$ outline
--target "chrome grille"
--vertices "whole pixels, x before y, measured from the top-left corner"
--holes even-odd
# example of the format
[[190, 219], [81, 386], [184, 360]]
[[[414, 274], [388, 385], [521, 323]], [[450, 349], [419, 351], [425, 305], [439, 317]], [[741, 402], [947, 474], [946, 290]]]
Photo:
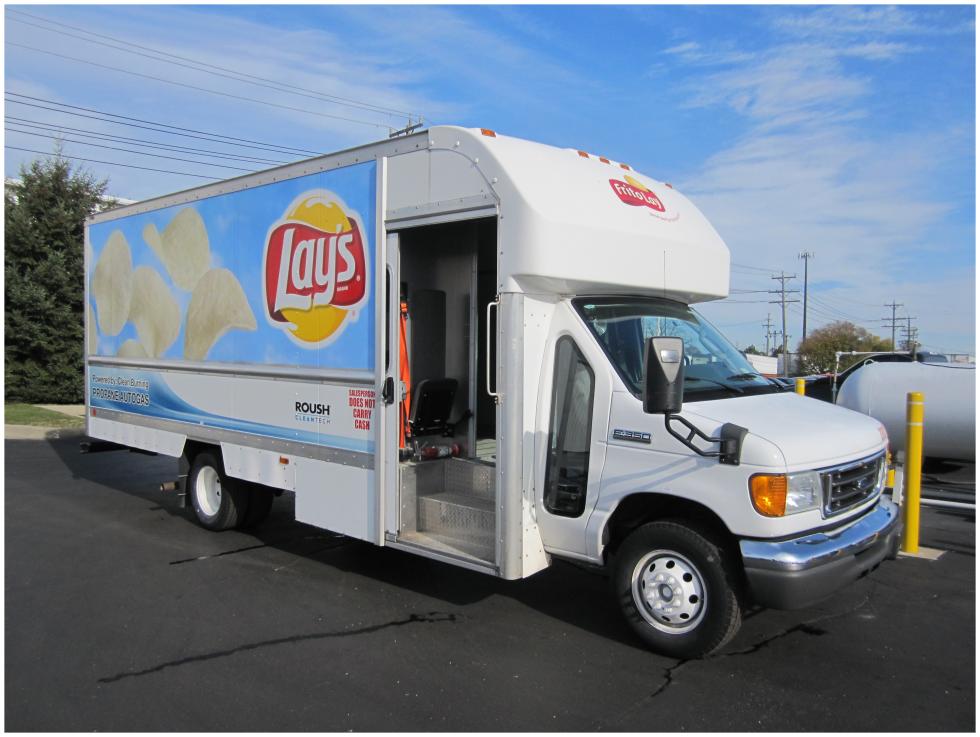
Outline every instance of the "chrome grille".
[[825, 469], [820, 472], [824, 491], [824, 513], [827, 517], [837, 515], [863, 503], [880, 492], [884, 479], [885, 454], [883, 452], [861, 460]]

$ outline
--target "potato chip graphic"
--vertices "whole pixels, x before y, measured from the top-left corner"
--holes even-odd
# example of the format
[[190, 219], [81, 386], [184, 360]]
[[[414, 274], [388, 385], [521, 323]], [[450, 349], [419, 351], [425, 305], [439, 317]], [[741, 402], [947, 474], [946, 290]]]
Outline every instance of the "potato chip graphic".
[[120, 332], [128, 319], [132, 293], [132, 259], [128, 243], [121, 231], [115, 230], [110, 235], [100, 255], [95, 267], [91, 285], [91, 293], [95, 300], [98, 316], [98, 327], [105, 335], [114, 336]]
[[257, 327], [255, 317], [237, 278], [228, 269], [218, 268], [206, 272], [200, 279], [193, 292], [187, 312], [184, 341], [184, 358], [188, 360], [204, 360], [212, 347], [228, 330], [235, 328], [254, 331]]
[[87, 312], [86, 345], [88, 355], [95, 355], [97, 352], [97, 340], [96, 317], [91, 305], [87, 305]]
[[180, 308], [160, 274], [152, 268], [140, 265], [133, 273], [132, 280], [133, 291], [129, 319], [135, 326], [142, 346], [149, 357], [159, 358], [176, 340], [179, 334], [181, 319]]
[[200, 279], [210, 266], [210, 256], [209, 241], [205, 224], [197, 211], [192, 208], [184, 208], [178, 212], [161, 233], [154, 224], [147, 224], [144, 228], [142, 234], [145, 241], [163, 263], [172, 281], [183, 291], [192, 291]]
[[135, 340], [129, 339], [122, 344], [117, 352], [117, 357], [132, 358], [148, 358], [149, 356], [141, 343]]

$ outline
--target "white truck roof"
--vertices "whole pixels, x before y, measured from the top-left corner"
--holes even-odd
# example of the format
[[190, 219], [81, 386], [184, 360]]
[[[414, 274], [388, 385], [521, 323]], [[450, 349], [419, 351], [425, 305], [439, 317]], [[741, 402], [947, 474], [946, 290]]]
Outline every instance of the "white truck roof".
[[722, 298], [728, 295], [730, 254], [723, 240], [694, 204], [670, 185], [637, 172], [625, 165], [573, 149], [564, 149], [478, 129], [438, 126], [409, 136], [374, 143], [114, 209], [88, 219], [91, 224], [292, 178], [384, 157], [388, 163], [384, 207], [386, 222], [396, 213], [427, 210], [455, 201], [483, 200], [499, 210], [498, 251], [498, 291], [579, 295], [620, 293], [659, 296], [690, 303]]
[[609, 293], [654, 294], [690, 303], [726, 297], [729, 289], [729, 249], [709, 222], [689, 200], [670, 185], [594, 155], [473, 129], [445, 126], [428, 130], [430, 150], [452, 149], [468, 157], [482, 173], [500, 201], [500, 278], [502, 291], [540, 291], [570, 294]]

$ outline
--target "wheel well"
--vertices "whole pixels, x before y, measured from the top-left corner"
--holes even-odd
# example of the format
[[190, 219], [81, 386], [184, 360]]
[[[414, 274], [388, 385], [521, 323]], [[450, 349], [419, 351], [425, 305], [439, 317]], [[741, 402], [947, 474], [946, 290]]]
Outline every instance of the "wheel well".
[[223, 462], [222, 458], [221, 449], [219, 445], [210, 444], [194, 440], [186, 440], [178, 463], [179, 473], [179, 480], [181, 494], [186, 495], [188, 489], [186, 485], [187, 477], [197, 455], [204, 451], [211, 451], [215, 454], [219, 462]]
[[200, 441], [192, 440], [185, 440], [182, 457], [188, 466], [192, 465], [195, 457], [200, 453], [204, 451], [210, 451], [216, 453], [219, 459], [221, 458], [221, 449], [219, 445], [205, 443]]
[[734, 537], [719, 516], [707, 506], [691, 500], [663, 493], [637, 493], [624, 498], [616, 508], [607, 523], [603, 534], [604, 552], [607, 561], [631, 532], [647, 522], [665, 519], [683, 520], [693, 523], [695, 527], [709, 534], [718, 544], [726, 547], [740, 557], [740, 551]]

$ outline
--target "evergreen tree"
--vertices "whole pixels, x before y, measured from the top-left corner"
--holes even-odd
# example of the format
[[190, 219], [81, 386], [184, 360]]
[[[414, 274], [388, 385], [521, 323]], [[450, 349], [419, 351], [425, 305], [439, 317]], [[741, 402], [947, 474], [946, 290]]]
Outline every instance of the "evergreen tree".
[[74, 170], [58, 149], [54, 156], [21, 167], [20, 182], [5, 185], [5, 397], [7, 401], [66, 403], [78, 403], [84, 399], [84, 219], [109, 204], [105, 199], [107, 180], [99, 181], [83, 170]]

